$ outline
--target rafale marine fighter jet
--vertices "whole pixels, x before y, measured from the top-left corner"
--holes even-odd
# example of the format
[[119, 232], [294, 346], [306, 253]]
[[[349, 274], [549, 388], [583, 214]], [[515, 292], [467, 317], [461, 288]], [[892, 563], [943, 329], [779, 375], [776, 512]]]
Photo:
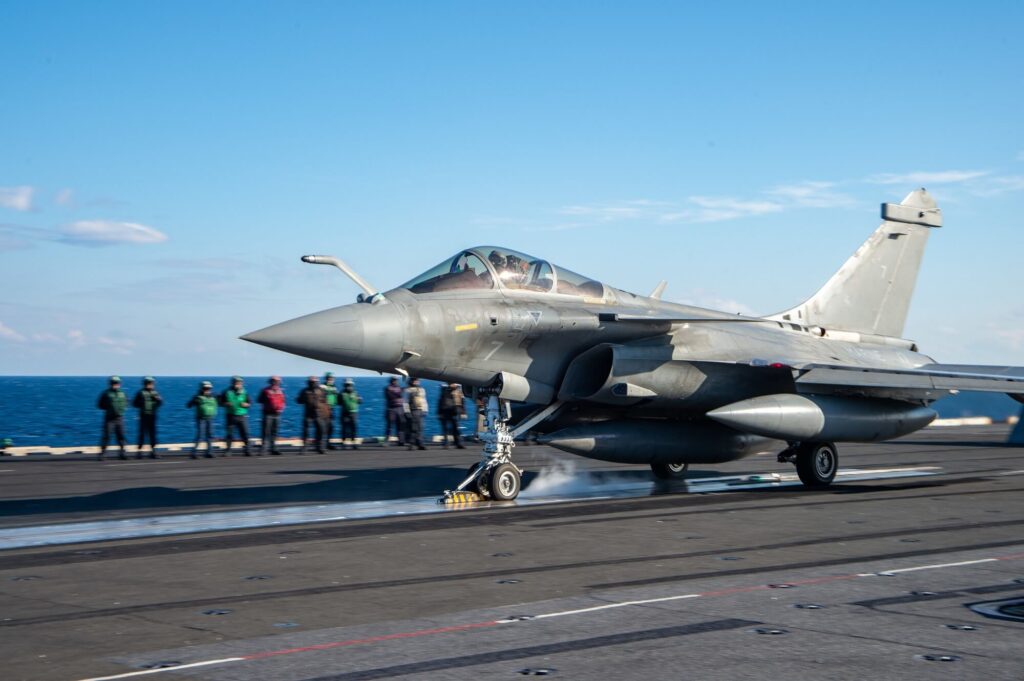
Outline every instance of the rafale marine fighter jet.
[[[649, 296], [634, 295], [531, 256], [491, 245], [464, 250], [397, 288], [380, 293], [337, 258], [305, 255], [304, 262], [338, 266], [364, 291], [355, 302], [285, 322], [242, 336], [245, 340], [318, 360], [372, 370], [462, 383], [487, 401], [483, 455], [456, 491], [470, 490], [496, 500], [516, 498], [522, 472], [511, 459], [515, 439], [528, 431], [539, 433], [539, 441], [571, 453], [605, 461], [650, 465], [658, 478], [683, 477], [689, 464], [725, 462], [762, 451], [780, 451], [778, 460], [792, 462], [806, 487], [830, 485], [839, 466], [835, 442], [873, 442], [901, 436], [925, 427], [937, 416], [929, 404], [959, 390], [1003, 392], [1024, 403], [1024, 368], [938, 364], [901, 335], [928, 235], [942, 224], [941, 213], [924, 188], [910, 193], [900, 204], [882, 204], [882, 224], [825, 285], [807, 301], [787, 311], [764, 317], [737, 316], [660, 300], [664, 282]], [[511, 402], [527, 406], [524, 417], [512, 424]]]

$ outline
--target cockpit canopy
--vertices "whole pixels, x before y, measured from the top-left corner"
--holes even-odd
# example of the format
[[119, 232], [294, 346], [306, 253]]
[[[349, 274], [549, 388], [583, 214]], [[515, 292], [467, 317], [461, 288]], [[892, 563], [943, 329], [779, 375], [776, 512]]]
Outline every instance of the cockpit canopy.
[[496, 288], [543, 293], [553, 293], [591, 298], [605, 298], [605, 288], [603, 284], [537, 258], [501, 247], [483, 246], [463, 251], [401, 286], [415, 294], [432, 293], [456, 290]]

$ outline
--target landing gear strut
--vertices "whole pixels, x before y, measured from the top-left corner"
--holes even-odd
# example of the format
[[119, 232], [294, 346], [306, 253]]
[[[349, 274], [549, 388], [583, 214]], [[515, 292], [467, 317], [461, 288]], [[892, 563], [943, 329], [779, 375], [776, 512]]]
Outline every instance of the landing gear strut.
[[439, 501], [446, 503], [465, 501], [479, 501], [479, 497], [503, 501], [513, 500], [517, 497], [521, 489], [522, 470], [511, 461], [512, 450], [515, 446], [514, 437], [509, 427], [505, 406], [496, 393], [489, 393], [487, 397], [485, 417], [486, 431], [480, 436], [484, 444], [481, 461], [470, 468], [467, 478], [454, 490], [446, 490]]
[[838, 469], [838, 453], [834, 444], [830, 442], [802, 442], [793, 444], [778, 456], [780, 462], [788, 461], [795, 464], [799, 478], [806, 488], [823, 488], [829, 486], [834, 479]]

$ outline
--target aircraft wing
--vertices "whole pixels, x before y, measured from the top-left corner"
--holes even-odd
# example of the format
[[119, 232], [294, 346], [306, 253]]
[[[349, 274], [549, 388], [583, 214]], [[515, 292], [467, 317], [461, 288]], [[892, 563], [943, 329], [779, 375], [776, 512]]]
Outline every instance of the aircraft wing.
[[929, 364], [912, 369], [879, 369], [859, 367], [820, 365], [813, 364], [795, 369], [795, 380], [798, 386], [822, 386], [860, 388], [867, 390], [881, 389], [939, 390], [944, 391], [959, 390], [1009, 393], [1017, 399], [1024, 399], [1024, 367]]

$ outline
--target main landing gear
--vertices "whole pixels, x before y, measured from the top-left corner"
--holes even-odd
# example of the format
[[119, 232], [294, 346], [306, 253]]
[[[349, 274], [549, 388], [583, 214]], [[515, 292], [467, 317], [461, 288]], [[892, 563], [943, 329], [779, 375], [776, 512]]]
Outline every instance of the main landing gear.
[[779, 462], [790, 462], [795, 464], [799, 478], [804, 485], [809, 488], [823, 488], [829, 486], [834, 479], [838, 469], [838, 452], [833, 442], [800, 442], [792, 444], [777, 457]]
[[682, 480], [686, 478], [689, 463], [671, 463], [667, 464], [659, 463], [651, 463], [651, 468], [655, 478], [661, 480]]
[[508, 416], [505, 406], [496, 393], [487, 394], [486, 417], [486, 432], [481, 435], [484, 446], [481, 461], [470, 467], [465, 480], [454, 490], [446, 490], [439, 501], [443, 503], [454, 503], [486, 500], [507, 501], [516, 499], [521, 489], [521, 477], [523, 471], [512, 462], [511, 455], [514, 445], [514, 437], [508, 425]]

